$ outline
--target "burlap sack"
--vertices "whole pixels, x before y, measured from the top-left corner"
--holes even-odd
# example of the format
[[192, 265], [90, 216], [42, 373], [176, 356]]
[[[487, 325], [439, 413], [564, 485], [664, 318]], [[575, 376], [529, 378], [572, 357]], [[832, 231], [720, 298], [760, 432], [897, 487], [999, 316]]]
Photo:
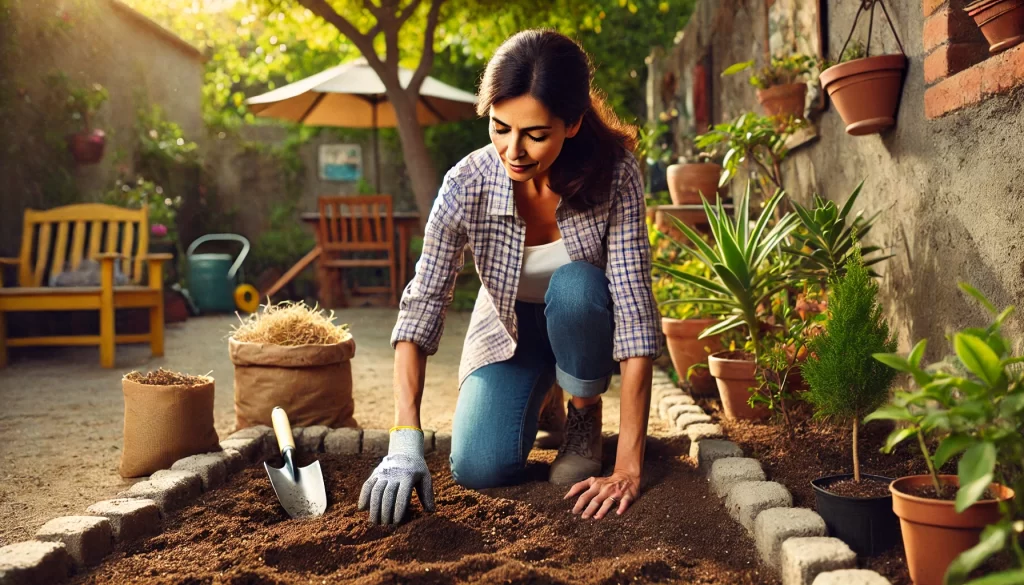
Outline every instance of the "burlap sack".
[[122, 477], [136, 477], [148, 475], [158, 470], [168, 468], [178, 459], [197, 454], [220, 450], [219, 441], [213, 422], [214, 380], [209, 377], [209, 382], [194, 387], [149, 385], [123, 379], [122, 384], [125, 407], [124, 424], [124, 443], [119, 470]]
[[285, 409], [292, 426], [324, 425], [333, 428], [358, 426], [353, 417], [352, 376], [350, 359], [354, 356], [355, 344], [353, 338], [337, 344], [293, 346], [240, 342], [231, 337], [229, 341], [229, 354], [234, 367], [234, 393], [237, 429], [258, 425], [272, 426], [271, 411], [277, 405]]

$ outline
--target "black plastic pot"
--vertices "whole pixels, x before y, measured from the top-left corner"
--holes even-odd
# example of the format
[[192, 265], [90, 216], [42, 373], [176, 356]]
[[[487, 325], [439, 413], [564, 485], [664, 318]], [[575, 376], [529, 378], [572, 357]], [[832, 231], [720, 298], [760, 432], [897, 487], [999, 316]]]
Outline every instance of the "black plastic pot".
[[[847, 543], [853, 551], [862, 556], [874, 556], [887, 550], [897, 543], [900, 536], [900, 527], [898, 519], [893, 510], [892, 498], [891, 494], [870, 498], [854, 498], [835, 495], [827, 491], [827, 486], [836, 482], [853, 478], [852, 473], [819, 478], [810, 482], [815, 492], [817, 512], [824, 519], [830, 535]], [[880, 476], [862, 474], [861, 479], [868, 478], [891, 483], [892, 479]]]

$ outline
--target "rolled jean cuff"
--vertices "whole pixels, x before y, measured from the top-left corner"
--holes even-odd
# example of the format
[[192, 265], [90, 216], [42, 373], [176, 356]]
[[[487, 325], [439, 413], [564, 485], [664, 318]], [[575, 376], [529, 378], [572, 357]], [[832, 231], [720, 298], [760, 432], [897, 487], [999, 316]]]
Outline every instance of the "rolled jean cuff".
[[556, 380], [561, 388], [572, 396], [579, 398], [592, 398], [600, 395], [607, 391], [612, 375], [610, 371], [608, 375], [592, 380], [585, 380], [577, 378], [565, 372], [556, 364], [555, 368]]

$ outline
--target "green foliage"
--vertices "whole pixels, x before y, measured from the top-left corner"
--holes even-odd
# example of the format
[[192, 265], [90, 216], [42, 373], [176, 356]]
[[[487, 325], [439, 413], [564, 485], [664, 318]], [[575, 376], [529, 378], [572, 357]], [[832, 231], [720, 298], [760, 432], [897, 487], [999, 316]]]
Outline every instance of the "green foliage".
[[[677, 319], [711, 318], [717, 315], [716, 305], [687, 300], [710, 295], [698, 287], [678, 279], [655, 267], [652, 271], [652, 285], [654, 294], [662, 316]], [[685, 253], [678, 244], [655, 227], [652, 221], [648, 218], [647, 225], [652, 254], [652, 261], [656, 264], [670, 266], [676, 271], [707, 279], [712, 277], [712, 272], [709, 267]]]
[[159, 105], [152, 104], [137, 111], [136, 126], [139, 151], [139, 164], [150, 169], [157, 167], [165, 168], [175, 165], [198, 162], [198, 145], [185, 137], [183, 129], [176, 123], [167, 119]]
[[[907, 438], [916, 437], [936, 490], [940, 494], [946, 486], [940, 483], [936, 469], [959, 455], [958, 468], [959, 485], [954, 508], [961, 513], [981, 499], [992, 481], [1011, 487], [1020, 494], [1024, 488], [1024, 377], [1020, 366], [1024, 357], [1012, 355], [1010, 342], [1001, 333], [1002, 325], [1013, 312], [1013, 306], [999, 312], [979, 291], [962, 282], [961, 289], [978, 300], [995, 317], [987, 328], [967, 328], [951, 336], [956, 357], [953, 367], [925, 368], [921, 364], [926, 342], [921, 340], [906, 358], [890, 353], [876, 354], [876, 359], [894, 369], [911, 375], [917, 385], [915, 390], [897, 392], [891, 402], [872, 413], [865, 420], [893, 420], [906, 424], [890, 435], [885, 452]], [[948, 569], [945, 580], [948, 585], [959, 585], [967, 580], [970, 573], [994, 553], [1010, 548], [1019, 568], [998, 578], [991, 576], [976, 580], [972, 584], [1010, 582], [1008, 575], [1024, 573], [1024, 551], [1020, 543], [1020, 535], [1024, 530], [1020, 503], [1012, 501], [999, 503], [1003, 519], [986, 528], [978, 545], [961, 554]], [[941, 440], [933, 456], [926, 447], [925, 437]]]
[[269, 269], [279, 269], [284, 270], [293, 265], [315, 246], [315, 240], [299, 219], [299, 211], [296, 203], [289, 201], [274, 204], [270, 212], [269, 227], [260, 234], [253, 247], [252, 256], [249, 262], [253, 274], [258, 275]]
[[[799, 276], [815, 280], [822, 286], [831, 279], [842, 276], [853, 255], [859, 252], [865, 266], [871, 266], [892, 256], [872, 256], [882, 250], [877, 246], [859, 247], [856, 240], [868, 234], [879, 213], [865, 219], [860, 211], [849, 221], [850, 214], [863, 186], [862, 181], [849, 197], [841, 210], [833, 202], [814, 195], [814, 208], [806, 208], [793, 201], [794, 210], [800, 218], [803, 229], [793, 232], [796, 245], [788, 247], [787, 251], [802, 258], [803, 264], [798, 270]], [[868, 272], [873, 276], [878, 276], [872, 271]]]
[[822, 60], [819, 70], [823, 71], [838, 64], [866, 57], [867, 51], [862, 41], [854, 39], [847, 47], [838, 61], [827, 59]]
[[177, 221], [177, 214], [182, 202], [182, 197], [178, 195], [172, 198], [164, 191], [163, 187], [141, 176], [133, 180], [123, 175], [117, 179], [111, 189], [106, 192], [103, 197], [102, 202], [120, 207], [137, 209], [144, 206], [148, 207], [149, 224], [155, 236], [159, 233], [158, 225], [163, 226], [167, 231], [167, 237], [176, 242], [178, 238]]
[[871, 278], [858, 250], [854, 248], [845, 267], [845, 273], [833, 279], [829, 299], [828, 317], [824, 331], [809, 342], [809, 358], [802, 368], [803, 376], [810, 386], [805, 398], [816, 407], [816, 416], [842, 420], [854, 419], [886, 402], [888, 391], [896, 372], [873, 358], [875, 353], [890, 353], [896, 350], [896, 343], [882, 314], [882, 308], [877, 300], [878, 284]]
[[106, 88], [96, 82], [82, 86], [75, 84], [66, 73], [59, 71], [48, 76], [47, 81], [50, 90], [56, 92], [63, 97], [63, 112], [73, 127], [83, 131], [87, 131], [92, 129], [91, 121], [105, 102], [109, 99], [109, 93]]
[[695, 146], [702, 151], [721, 149], [726, 151], [722, 162], [723, 170], [720, 180], [720, 187], [728, 184], [738, 173], [744, 164], [759, 170], [775, 187], [770, 189], [762, 182], [762, 188], [767, 193], [782, 186], [780, 165], [788, 153], [785, 143], [789, 136], [796, 130], [802, 127], [806, 122], [796, 119], [783, 120], [751, 113], [746, 113], [729, 123], [715, 125], [709, 132], [696, 137]]
[[771, 330], [762, 337], [763, 350], [758, 357], [756, 371], [757, 391], [752, 394], [748, 401], [752, 408], [762, 404], [772, 412], [781, 415], [787, 432], [792, 438], [792, 425], [789, 406], [799, 398], [791, 386], [793, 376], [800, 368], [800, 359], [806, 355], [807, 332], [812, 322], [801, 319], [789, 301], [789, 292], [784, 288], [772, 299], [773, 319], [777, 318], [779, 326]]
[[746, 325], [755, 358], [760, 354], [758, 306], [767, 301], [777, 292], [788, 286], [784, 273], [778, 269], [781, 243], [796, 226], [799, 220], [794, 214], [787, 214], [769, 229], [772, 214], [785, 194], [780, 190], [767, 201], [755, 226], [750, 227], [750, 201], [751, 187], [750, 183], [736, 206], [735, 219], [728, 218], [720, 199], [714, 208], [702, 197], [705, 213], [715, 241], [714, 247], [709, 246], [696, 232], [675, 218], [671, 218], [692, 246], [683, 249], [712, 270], [714, 278], [703, 278], [660, 263], [655, 266], [675, 278], [712, 294], [712, 296], [691, 301], [717, 306], [721, 313], [729, 315], [722, 322], [703, 331], [700, 339]]
[[[813, 71], [817, 63], [814, 58], [803, 54], [796, 53], [783, 56], [775, 56], [770, 59], [770, 64], [750, 76], [750, 84], [759, 89], [765, 90], [775, 86], [804, 82]], [[747, 70], [753, 67], [755, 62], [752, 60], [735, 64], [723, 71], [722, 76], [730, 76]]]

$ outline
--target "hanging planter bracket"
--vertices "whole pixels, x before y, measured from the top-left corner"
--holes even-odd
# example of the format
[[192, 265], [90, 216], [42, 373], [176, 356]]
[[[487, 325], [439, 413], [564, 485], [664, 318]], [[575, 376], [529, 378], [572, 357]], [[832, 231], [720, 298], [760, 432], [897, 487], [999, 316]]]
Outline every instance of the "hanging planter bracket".
[[875, 11], [876, 5], [881, 5], [882, 11], [893, 35], [902, 54], [907, 56], [883, 0], [861, 0], [861, 4], [856, 15], [849, 34], [839, 54], [838, 59], [841, 59], [856, 29], [857, 24], [862, 13], [868, 10], [869, 14], [869, 24], [868, 37], [865, 52], [865, 56], [870, 56], [870, 48], [872, 36]]

